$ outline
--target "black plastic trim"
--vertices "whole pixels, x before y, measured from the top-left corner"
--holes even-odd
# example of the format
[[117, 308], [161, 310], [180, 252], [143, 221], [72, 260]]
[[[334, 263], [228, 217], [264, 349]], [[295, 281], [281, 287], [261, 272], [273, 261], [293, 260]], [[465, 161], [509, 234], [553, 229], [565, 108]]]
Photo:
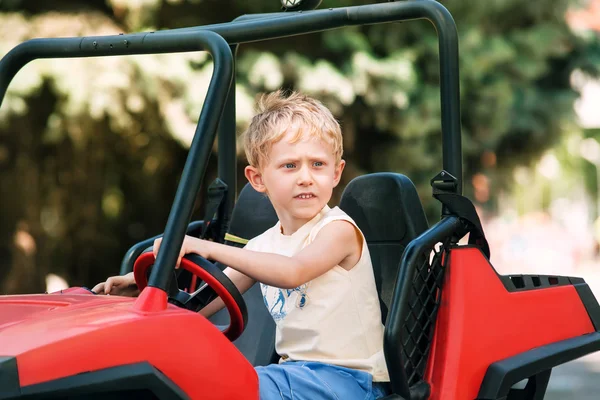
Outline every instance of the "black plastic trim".
[[570, 282], [575, 288], [593, 324], [596, 331], [600, 331], [600, 306], [596, 298], [588, 285], [583, 278], [575, 277], [569, 277]]
[[17, 362], [15, 357], [0, 357], [0, 399], [3, 399], [13, 397], [19, 394], [20, 390], [20, 386], [17, 366]]
[[482, 400], [492, 400], [505, 399], [514, 384], [523, 380], [534, 377], [557, 366], [576, 359], [596, 351], [600, 350], [600, 331], [538, 347], [494, 363], [489, 366], [483, 379], [477, 399]]
[[550, 275], [521, 274], [507, 275], [501, 275], [496, 272], [497, 275], [509, 293], [510, 292], [517, 292], [542, 289], [546, 288], [571, 285], [570, 278], [566, 276]]
[[17, 395], [4, 395], [5, 392], [0, 392], [0, 399], [5, 400], [45, 399], [68, 398], [75, 396], [84, 396], [103, 393], [118, 393], [139, 390], [149, 391], [160, 400], [172, 400], [189, 399], [189, 397], [166, 376], [147, 362], [118, 366], [91, 372], [83, 373], [43, 383], [23, 387]]

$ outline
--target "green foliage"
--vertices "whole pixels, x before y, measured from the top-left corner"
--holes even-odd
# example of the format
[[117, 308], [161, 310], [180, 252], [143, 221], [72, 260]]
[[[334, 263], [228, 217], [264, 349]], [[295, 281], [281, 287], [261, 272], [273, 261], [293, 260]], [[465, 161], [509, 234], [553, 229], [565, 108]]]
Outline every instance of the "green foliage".
[[[0, 184], [3, 193], [12, 192], [16, 195], [0, 212], [0, 266], [15, 283], [15, 266], [32, 259], [40, 274], [55, 270], [68, 276], [72, 284], [90, 284], [117, 270], [120, 258], [130, 244], [161, 231], [213, 67], [204, 54], [188, 54], [76, 60], [39, 60], [27, 67], [12, 83], [0, 111]], [[407, 23], [354, 27], [244, 46], [238, 51], [237, 78], [238, 132], [248, 125], [256, 94], [283, 86], [297, 89], [322, 99], [341, 121], [345, 136], [345, 157], [349, 163], [345, 180], [369, 171], [390, 170], [406, 173], [416, 184], [433, 222], [440, 206], [431, 200], [428, 182], [442, 167], [437, 37], [433, 28], [426, 20]], [[457, 21], [460, 44], [461, 94], [465, 191], [470, 194], [470, 177], [482, 171], [494, 178], [495, 187], [509, 182], [507, 173], [518, 165], [528, 165], [559, 140], [574, 119], [573, 103], [579, 94], [570, 85], [571, 72], [578, 69], [597, 77], [600, 55], [598, 36], [574, 34], [566, 25], [565, 13], [576, 1], [540, 0], [536, 2], [501, 0], [481, 2], [450, 0], [443, 2]], [[30, 37], [75, 36], [162, 29], [230, 21], [241, 14], [279, 11], [277, 0], [250, 1], [216, 0], [103, 0], [37, 4], [11, 0], [0, 3], [0, 54]], [[28, 232], [38, 245], [35, 254], [30, 254], [14, 239], [18, 232]], [[4, 285], [4, 291], [41, 290], [40, 279], [18, 286]], [[324, 0], [321, 8], [360, 5], [366, 2]], [[482, 162], [482, 153], [496, 155], [496, 163]], [[20, 185], [20, 181], [32, 179], [33, 185]]]

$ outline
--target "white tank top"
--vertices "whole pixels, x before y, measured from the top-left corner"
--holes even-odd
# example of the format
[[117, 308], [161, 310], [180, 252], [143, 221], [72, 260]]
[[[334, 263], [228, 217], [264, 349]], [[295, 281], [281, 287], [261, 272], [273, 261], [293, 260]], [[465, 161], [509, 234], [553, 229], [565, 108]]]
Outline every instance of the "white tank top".
[[[276, 349], [281, 358], [280, 362], [292, 361], [316, 361], [369, 372], [377, 382], [389, 380], [383, 352], [383, 325], [370, 254], [363, 235], [362, 255], [356, 265], [348, 271], [338, 265], [319, 277], [294, 289], [283, 289], [261, 284], [264, 301], [276, 324]], [[355, 222], [338, 207], [331, 209], [326, 205], [319, 214], [291, 235], [282, 235], [279, 222], [264, 233], [248, 242], [246, 249], [292, 256], [312, 242], [321, 228], [334, 220], [345, 220], [356, 226]]]

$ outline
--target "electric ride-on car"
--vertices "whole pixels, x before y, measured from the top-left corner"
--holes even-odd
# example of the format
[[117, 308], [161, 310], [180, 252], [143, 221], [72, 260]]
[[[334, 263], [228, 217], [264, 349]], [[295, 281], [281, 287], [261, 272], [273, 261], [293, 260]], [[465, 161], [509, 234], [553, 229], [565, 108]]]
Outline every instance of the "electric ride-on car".
[[[442, 203], [442, 220], [429, 227], [414, 185], [407, 177], [390, 171], [357, 177], [345, 189], [339, 204], [357, 223], [365, 235], [372, 257], [385, 327], [384, 350], [393, 392], [386, 399], [425, 400], [543, 399], [553, 367], [600, 349], [600, 309], [584, 279], [564, 276], [524, 275], [499, 276], [489, 262], [490, 251], [473, 205], [462, 193], [462, 177], [457, 34], [453, 18], [442, 5], [432, 0], [409, 0], [352, 7], [242, 16], [229, 23], [154, 32], [109, 36], [27, 40], [12, 50], [0, 60], [0, 103], [13, 76], [27, 63], [38, 58], [90, 57], [208, 50], [214, 61], [213, 75], [165, 230], [163, 247], [157, 259], [147, 249], [153, 237], [132, 247], [123, 258], [121, 273], [133, 271], [142, 294], [136, 299], [114, 296], [96, 296], [84, 288], [71, 288], [58, 293], [0, 296], [0, 399], [92, 399], [96, 398], [187, 399], [258, 399], [258, 382], [253, 366], [277, 362], [274, 346], [274, 326], [256, 285], [242, 296], [222, 272], [222, 266], [190, 254], [182, 262], [183, 270], [175, 274], [174, 267], [185, 233], [239, 246], [277, 222], [269, 201], [246, 185], [236, 199], [236, 155], [234, 57], [239, 44], [350, 26], [420, 19], [429, 19], [438, 33], [443, 152], [442, 169], [431, 181], [433, 196]], [[190, 223], [194, 201], [201, 187], [213, 142], [218, 135], [218, 179], [209, 186], [204, 220]], [[196, 312], [218, 295], [224, 300], [227, 309], [208, 320]], [[468, 245], [457, 243], [468, 234]]]

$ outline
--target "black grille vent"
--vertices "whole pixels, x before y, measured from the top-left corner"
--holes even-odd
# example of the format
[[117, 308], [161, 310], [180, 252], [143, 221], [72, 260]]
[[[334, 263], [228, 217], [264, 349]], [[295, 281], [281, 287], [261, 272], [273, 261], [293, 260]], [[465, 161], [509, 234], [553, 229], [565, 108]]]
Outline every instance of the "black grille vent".
[[422, 254], [418, 265], [415, 269], [410, 288], [410, 294], [408, 300], [406, 317], [403, 322], [402, 337], [402, 344], [404, 364], [409, 387], [414, 385], [423, 380], [428, 357], [432, 342], [437, 312], [440, 302], [442, 285], [447, 259], [448, 243], [433, 248]]

